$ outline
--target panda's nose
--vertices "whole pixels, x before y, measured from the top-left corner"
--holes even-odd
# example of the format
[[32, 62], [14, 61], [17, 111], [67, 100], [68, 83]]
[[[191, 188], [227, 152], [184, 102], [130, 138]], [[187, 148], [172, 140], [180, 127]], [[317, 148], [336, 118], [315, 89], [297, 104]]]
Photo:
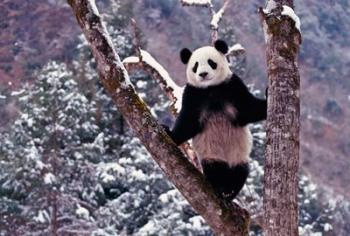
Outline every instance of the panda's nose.
[[201, 72], [199, 75], [200, 77], [204, 78], [209, 74], [206, 72]]

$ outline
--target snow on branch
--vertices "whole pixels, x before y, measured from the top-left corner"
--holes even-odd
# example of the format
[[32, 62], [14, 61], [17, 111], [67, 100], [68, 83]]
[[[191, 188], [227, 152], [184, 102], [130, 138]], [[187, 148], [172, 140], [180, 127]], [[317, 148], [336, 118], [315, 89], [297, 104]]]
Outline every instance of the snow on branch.
[[[169, 74], [164, 68], [150, 53], [146, 51], [141, 49], [140, 51], [142, 60], [145, 64], [155, 71], [158, 76], [155, 77], [155, 78], [162, 88], [166, 93], [170, 99], [172, 103], [171, 107], [175, 114], [179, 112], [181, 108], [183, 88], [177, 85], [170, 76]], [[123, 62], [124, 64], [139, 63], [140, 63], [140, 58], [135, 56], [131, 56], [124, 59]]]
[[245, 49], [241, 44], [237, 43], [230, 47], [229, 48], [228, 53], [227, 51], [226, 56], [235, 56], [245, 52]]
[[220, 22], [221, 21], [226, 9], [228, 5], [228, 0], [226, 0], [224, 3], [223, 7], [218, 11], [212, 15], [212, 19], [210, 24], [212, 29], [218, 30], [218, 26]]
[[206, 221], [213, 231], [215, 235], [248, 235], [249, 221], [249, 213], [244, 209], [233, 203], [225, 202], [216, 195], [213, 189], [203, 176], [187, 159], [154, 118], [145, 104], [136, 93], [133, 86], [124, 86], [128, 76], [126, 70], [114, 48], [110, 41], [109, 35], [103, 24], [100, 16], [96, 10], [95, 5], [93, 0], [68, 0], [75, 16], [92, 50], [93, 55], [97, 64], [100, 80], [119, 110], [134, 132], [169, 179], [183, 195], [191, 205]]
[[212, 4], [211, 1], [212, 0], [180, 0], [180, 2], [181, 2], [183, 6], [208, 6]]

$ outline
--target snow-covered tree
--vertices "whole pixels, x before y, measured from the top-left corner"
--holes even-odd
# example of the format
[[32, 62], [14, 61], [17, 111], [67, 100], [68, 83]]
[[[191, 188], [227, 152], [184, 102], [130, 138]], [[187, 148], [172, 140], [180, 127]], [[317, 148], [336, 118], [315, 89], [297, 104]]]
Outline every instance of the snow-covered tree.
[[[66, 225], [76, 223], [75, 209], [81, 201], [87, 206], [96, 207], [104, 202], [104, 195], [101, 187], [97, 182], [97, 178], [91, 163], [98, 162], [104, 152], [103, 135], [99, 131], [94, 115], [96, 108], [86, 97], [79, 92], [77, 84], [72, 77], [72, 73], [68, 71], [65, 65], [52, 62], [47, 65], [40, 73], [34, 85], [25, 87], [21, 90], [12, 94], [18, 98], [19, 116], [9, 130], [1, 135], [1, 144], [0, 152], [3, 159], [0, 164], [3, 171], [0, 181], [0, 189], [2, 204], [10, 199], [16, 203], [17, 211], [23, 219], [23, 227], [19, 226], [17, 230], [20, 232], [29, 226], [33, 231], [46, 232], [50, 231], [59, 232], [62, 219]], [[3, 215], [14, 215], [10, 207]]]

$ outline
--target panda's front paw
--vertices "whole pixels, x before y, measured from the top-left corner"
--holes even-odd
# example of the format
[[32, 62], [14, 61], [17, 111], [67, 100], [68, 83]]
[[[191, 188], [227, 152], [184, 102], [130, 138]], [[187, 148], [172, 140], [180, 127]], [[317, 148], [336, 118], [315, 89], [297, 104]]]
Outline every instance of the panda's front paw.
[[265, 97], [268, 98], [268, 86], [265, 91]]

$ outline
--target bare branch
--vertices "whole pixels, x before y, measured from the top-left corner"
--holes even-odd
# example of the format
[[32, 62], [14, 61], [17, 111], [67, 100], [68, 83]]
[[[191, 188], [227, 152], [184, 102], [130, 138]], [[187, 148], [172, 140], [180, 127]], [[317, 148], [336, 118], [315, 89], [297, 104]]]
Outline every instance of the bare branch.
[[133, 29], [134, 34], [133, 43], [136, 49], [136, 52], [140, 62], [141, 60], [142, 62], [141, 46], [140, 39], [140, 35], [139, 35], [137, 26], [136, 21], [133, 17], [131, 20], [131, 24]]
[[94, 0], [68, 0], [83, 32], [92, 49], [93, 54], [96, 61], [100, 79], [104, 87], [111, 96], [113, 101], [129, 124], [134, 129], [135, 133], [167, 176], [193, 207], [206, 221], [211, 227], [215, 234], [220, 235], [248, 235], [249, 219], [249, 215], [247, 211], [241, 208], [236, 204], [229, 204], [224, 202], [216, 195], [211, 187], [203, 178], [200, 172], [191, 164], [186, 159], [182, 153], [162, 128], [151, 115], [147, 107], [141, 99], [136, 94], [133, 87], [129, 82], [128, 75], [115, 50], [105, 27], [102, 22], [95, 4]]

